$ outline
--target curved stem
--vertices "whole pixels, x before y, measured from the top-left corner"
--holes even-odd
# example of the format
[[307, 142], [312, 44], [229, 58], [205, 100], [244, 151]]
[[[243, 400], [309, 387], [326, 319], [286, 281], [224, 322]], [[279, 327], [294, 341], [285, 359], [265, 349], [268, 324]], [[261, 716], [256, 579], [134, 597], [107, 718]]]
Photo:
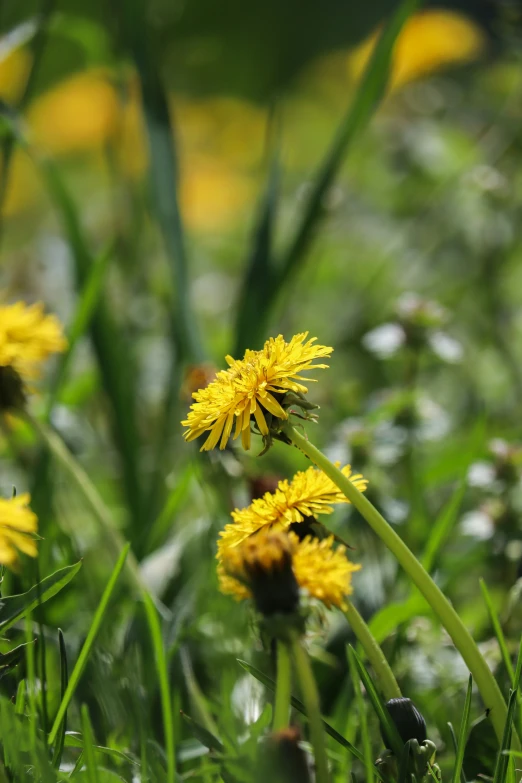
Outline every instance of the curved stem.
[[384, 696], [387, 701], [393, 698], [400, 698], [402, 695], [398, 684], [381, 648], [373, 636], [367, 625], [352, 603], [348, 602], [348, 608], [345, 615], [374, 670]]
[[298, 637], [294, 636], [290, 643], [293, 661], [309, 723], [311, 743], [313, 747], [315, 759], [316, 783], [329, 783], [328, 761], [326, 753], [325, 736], [320, 709], [319, 695], [308, 656]]
[[291, 664], [289, 650], [286, 642], [278, 639], [276, 643], [277, 645], [277, 661], [276, 684], [275, 700], [272, 731], [275, 732], [280, 731], [288, 727], [289, 722], [291, 691]]
[[[450, 603], [406, 545], [367, 498], [312, 444], [292, 427], [287, 421], [282, 427], [283, 431], [299, 449], [313, 461], [341, 490], [394, 555], [433, 609], [466, 663], [480, 692], [485, 705], [489, 709], [493, 726], [499, 742], [502, 741], [503, 731], [507, 716], [507, 707], [498, 685], [488, 666], [471, 635]], [[514, 746], [519, 747], [518, 739], [514, 736]]]

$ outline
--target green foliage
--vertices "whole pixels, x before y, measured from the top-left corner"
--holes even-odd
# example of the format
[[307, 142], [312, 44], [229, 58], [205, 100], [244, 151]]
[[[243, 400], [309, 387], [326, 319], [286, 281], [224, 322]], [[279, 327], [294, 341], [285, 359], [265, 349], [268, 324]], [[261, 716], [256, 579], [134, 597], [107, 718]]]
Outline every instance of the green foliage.
[[[306, 331], [335, 348], [329, 370], [309, 394], [321, 407], [317, 428], [306, 422], [306, 437], [369, 478], [368, 496], [439, 585], [476, 641], [509, 706], [502, 741], [495, 741], [490, 710], [431, 610], [354, 508], [345, 505], [325, 521], [363, 570], [353, 576], [353, 600], [401, 687], [423, 714], [438, 754], [402, 741], [368, 671], [352, 647], [358, 643], [342, 613], [309, 602], [306, 641], [317, 683], [331, 783], [375, 781], [441, 780], [518, 782], [522, 733], [521, 497], [522, 475], [520, 285], [520, 51], [508, 19], [498, 16], [497, 45], [489, 61], [442, 73], [390, 92], [396, 38], [419, 4], [405, 0], [383, 21], [381, 37], [356, 88], [345, 80], [346, 56], [340, 52], [274, 95], [271, 107], [210, 96], [200, 77], [231, 59], [220, 47], [219, 25], [226, 22], [243, 52], [227, 82], [240, 84], [244, 63], [263, 59], [223, 10], [214, 13], [135, 0], [84, 7], [59, 0], [3, 13], [0, 51], [0, 272], [7, 299], [43, 300], [65, 320], [69, 348], [35, 385], [27, 417], [1, 416], [0, 475], [2, 497], [29, 489], [40, 521], [38, 567], [2, 573], [0, 606], [0, 783], [79, 781], [257, 783], [272, 726], [276, 670], [275, 655], [245, 605], [218, 593], [215, 569], [216, 539], [234, 509], [308, 463], [297, 450], [278, 444], [259, 460], [235, 447], [203, 455], [182, 440], [180, 424], [195, 389], [190, 372], [224, 366], [223, 356], [260, 348], [266, 336]], [[32, 124], [31, 112], [59, 76], [83, 70], [101, 75], [112, 96], [92, 105], [88, 90], [48, 114], [47, 129], [111, 127], [96, 144], [48, 151]], [[302, 700], [291, 695], [291, 723], [300, 737], [291, 747], [312, 762], [310, 720]], [[27, 77], [14, 99], [1, 69], [23, 44], [30, 53]], [[279, 34], [253, 6], [243, 14], [262, 42]], [[325, 40], [285, 12], [295, 36]], [[26, 163], [36, 182], [40, 200], [30, 201], [31, 183], [18, 179]], [[287, 41], [282, 71], [294, 73], [298, 59]], [[365, 10], [348, 9], [356, 29], [370, 26]], [[122, 128], [128, 121], [139, 141], [128, 149]], [[18, 182], [26, 202], [17, 208], [13, 193]], [[328, 46], [338, 48], [338, 32], [332, 29]], [[394, 750], [384, 752], [381, 727]], [[272, 84], [276, 69], [259, 80]]]

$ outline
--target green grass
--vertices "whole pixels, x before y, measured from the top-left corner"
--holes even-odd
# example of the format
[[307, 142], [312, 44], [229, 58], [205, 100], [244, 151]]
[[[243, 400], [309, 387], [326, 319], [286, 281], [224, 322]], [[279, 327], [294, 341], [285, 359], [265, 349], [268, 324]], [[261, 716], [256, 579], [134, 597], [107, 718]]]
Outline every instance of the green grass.
[[[519, 193], [519, 54], [507, 21], [491, 60], [433, 75], [390, 96], [387, 92], [396, 36], [418, 3], [404, 0], [390, 16], [358, 87], [348, 88], [340, 58], [277, 94], [271, 107], [258, 106], [264, 148], [254, 163], [245, 164], [255, 145], [251, 107], [233, 96], [214, 102], [198, 74], [213, 51], [212, 25], [201, 40], [190, 31], [140, 0], [111, 3], [94, 19], [45, 1], [26, 27], [2, 17], [14, 38], [21, 35], [34, 54], [27, 83], [16, 101], [1, 100], [0, 277], [9, 299], [44, 300], [66, 320], [68, 349], [43, 375], [23, 417], [1, 416], [0, 473], [1, 497], [29, 490], [40, 522], [38, 566], [23, 558], [19, 571], [3, 570], [0, 586], [0, 782], [258, 783], [267, 768], [278, 783], [283, 763], [270, 756], [271, 731], [297, 726], [302, 745], [291, 744], [294, 778], [302, 753], [316, 757], [318, 783], [389, 781], [433, 780], [438, 768], [420, 764], [414, 743], [403, 744], [384, 704], [391, 692], [411, 698], [425, 719], [443, 781], [511, 783], [520, 779], [522, 620], [520, 608], [522, 473]], [[362, 619], [356, 635], [342, 612], [305, 599], [307, 635], [298, 657], [276, 652], [249, 604], [219, 593], [215, 565], [216, 542], [233, 509], [249, 503], [258, 480], [287, 478], [310, 465], [301, 452], [278, 441], [263, 457], [257, 435], [248, 455], [235, 442], [223, 452], [199, 453], [197, 444], [183, 442], [181, 424], [190, 403], [187, 373], [202, 361], [224, 369], [226, 355], [261, 348], [266, 337], [305, 331], [336, 350], [307, 396], [320, 405], [318, 424], [302, 423], [308, 442], [369, 478], [368, 498], [437, 584], [478, 646], [472, 663], [489, 671], [507, 706], [506, 721], [473, 677], [430, 606], [356, 509], [345, 504], [323, 519], [363, 569], [353, 575], [352, 601]], [[137, 151], [126, 152], [116, 132], [93, 153], [46, 153], [27, 121], [28, 111], [57, 73], [72, 74], [80, 65], [109, 72], [119, 98], [135, 109], [138, 91], [145, 170], [132, 174]], [[10, 213], [9, 187], [19, 176], [18, 154], [24, 154], [40, 189], [39, 201]], [[216, 218], [203, 228], [191, 223], [187, 180], [211, 159], [211, 176], [195, 189], [200, 217]], [[68, 121], [98, 119], [85, 96], [79, 96]], [[240, 192], [236, 221], [227, 222], [236, 177], [251, 188]], [[371, 653], [361, 660], [360, 633]], [[385, 754], [381, 730], [395, 752]], [[393, 675], [381, 669], [383, 655]]]

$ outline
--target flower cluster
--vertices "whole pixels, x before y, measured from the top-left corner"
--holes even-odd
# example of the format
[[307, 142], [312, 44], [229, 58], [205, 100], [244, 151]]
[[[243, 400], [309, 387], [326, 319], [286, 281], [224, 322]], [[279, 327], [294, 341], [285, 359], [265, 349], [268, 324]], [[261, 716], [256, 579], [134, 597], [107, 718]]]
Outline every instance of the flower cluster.
[[34, 379], [38, 374], [38, 364], [47, 358], [52, 353], [63, 351], [67, 345], [58, 319], [51, 315], [46, 315], [41, 304], [28, 306], [21, 302], [0, 307], [0, 408], [5, 409], [19, 406], [24, 400], [24, 382]]
[[38, 526], [37, 517], [28, 507], [30, 499], [28, 493], [8, 499], [0, 499], [0, 564], [15, 568], [19, 564], [19, 551], [32, 557], [37, 557], [37, 547], [35, 536]]
[[215, 380], [192, 395], [195, 400], [187, 417], [181, 424], [187, 428], [184, 437], [188, 442], [209, 431], [201, 450], [211, 450], [219, 444], [220, 449], [224, 449], [234, 430], [233, 439], [241, 435], [243, 447], [249, 450], [251, 438], [251, 421], [254, 421], [263, 437], [268, 438], [272, 419], [284, 420], [288, 418], [287, 409], [289, 405], [306, 405], [303, 396], [308, 390], [302, 381], [310, 381], [299, 374], [310, 369], [324, 368], [328, 365], [313, 363], [315, 359], [331, 356], [333, 348], [314, 344], [316, 338], [306, 340], [308, 332], [295, 335], [288, 344], [281, 335], [266, 341], [262, 351], [247, 350], [242, 360], [225, 357], [230, 368], [218, 372]]
[[[321, 601], [329, 608], [334, 605], [344, 609], [345, 597], [351, 593], [351, 574], [360, 567], [347, 560], [345, 546], [335, 547], [333, 535], [321, 540], [308, 534], [309, 530], [305, 523], [319, 515], [332, 513], [334, 504], [349, 502], [332, 481], [320, 470], [310, 466], [306, 471], [298, 472], [291, 481], [280, 481], [275, 491], [255, 500], [246, 508], [232, 512], [233, 521], [221, 533], [218, 543], [218, 574], [221, 591], [241, 599], [253, 597], [259, 610], [266, 614], [275, 605], [280, 612], [290, 611], [289, 606], [297, 606], [295, 585]], [[352, 475], [350, 465], [341, 470], [361, 492], [365, 490], [367, 482], [361, 475]]]

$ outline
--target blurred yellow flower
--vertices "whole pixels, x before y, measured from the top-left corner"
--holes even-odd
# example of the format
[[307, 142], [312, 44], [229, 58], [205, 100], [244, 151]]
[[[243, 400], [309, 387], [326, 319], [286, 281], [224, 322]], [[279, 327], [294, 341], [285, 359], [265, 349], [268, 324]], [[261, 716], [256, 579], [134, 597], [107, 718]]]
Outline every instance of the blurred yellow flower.
[[[486, 36], [477, 24], [463, 15], [454, 11], [439, 9], [428, 9], [412, 16], [405, 24], [395, 44], [390, 75], [389, 90], [394, 90], [413, 80], [423, 77], [445, 66], [470, 62], [480, 57], [486, 49]], [[357, 79], [361, 76], [372, 53], [380, 33], [376, 31], [365, 42], [349, 55], [348, 66], [351, 77]]]
[[266, 341], [261, 351], [246, 350], [243, 360], [236, 360], [229, 356], [225, 357], [230, 368], [217, 373], [216, 380], [192, 395], [195, 400], [187, 417], [181, 424], [188, 429], [183, 436], [188, 442], [207, 432], [211, 432], [200, 450], [211, 450], [219, 443], [220, 449], [224, 449], [231, 435], [234, 422], [235, 426], [234, 439], [241, 433], [243, 448], [250, 449], [250, 424], [252, 415], [262, 435], [269, 435], [269, 430], [263, 409], [276, 418], [286, 420], [288, 416], [275, 395], [283, 395], [288, 391], [305, 394], [308, 388], [298, 381], [305, 380], [298, 373], [311, 369], [326, 368], [325, 364], [313, 364], [314, 359], [331, 356], [333, 348], [314, 344], [316, 337], [306, 341], [308, 332], [295, 335], [288, 344], [281, 335]]
[[245, 212], [254, 199], [255, 189], [252, 179], [217, 159], [187, 156], [182, 162], [180, 184], [180, 202], [182, 215], [186, 223], [191, 229], [199, 231], [215, 231], [232, 222]]
[[24, 399], [24, 382], [37, 377], [38, 365], [52, 353], [63, 351], [67, 344], [58, 319], [52, 315], [45, 315], [41, 303], [28, 306], [21, 301], [12, 305], [0, 306], [0, 409], [5, 410], [22, 406]]
[[22, 302], [17, 302], [11, 305], [0, 306], [0, 366], [11, 366], [21, 375], [27, 377], [34, 377], [36, 364], [46, 359], [49, 354], [63, 351], [66, 347], [67, 343], [63, 333], [61, 324], [54, 315], [45, 315], [43, 305], [39, 303], [29, 306]]
[[[247, 508], [232, 511], [233, 523], [229, 523], [221, 533], [218, 543], [218, 558], [222, 558], [226, 549], [237, 546], [261, 528], [287, 528], [293, 524], [302, 522], [306, 517], [331, 514], [335, 504], [350, 502], [327, 475], [311, 465], [307, 470], [297, 472], [291, 481], [281, 480], [273, 493], [267, 492], [260, 498], [255, 499]], [[368, 482], [361, 474], [352, 474], [350, 464], [342, 468], [342, 472], [362, 493], [366, 488]]]
[[110, 139], [114, 138], [119, 128], [121, 109], [119, 100], [114, 86], [111, 82], [107, 71], [100, 69], [93, 69], [75, 74], [61, 82], [43, 94], [34, 101], [27, 112], [27, 121], [32, 133], [33, 140], [38, 147], [51, 154], [66, 154], [102, 148]]
[[171, 95], [171, 105], [179, 139], [182, 154], [199, 155], [217, 160], [235, 169], [245, 171], [258, 167], [263, 155], [266, 137], [267, 115], [265, 110], [249, 102], [229, 97], [215, 97], [202, 100], [184, 98], [177, 95]]
[[37, 517], [28, 507], [31, 498], [27, 493], [7, 500], [0, 498], [0, 564], [15, 568], [19, 562], [19, 551], [32, 557], [37, 557], [37, 545], [34, 536], [37, 532], [38, 524]]
[[[342, 545], [335, 548], [333, 536], [321, 541], [310, 536], [301, 541], [295, 533], [285, 533], [262, 530], [235, 548], [229, 549], [218, 572], [220, 588], [223, 593], [232, 595], [239, 600], [254, 596], [258, 610], [268, 614], [278, 611], [288, 612], [296, 610], [296, 598], [292, 593], [293, 584], [306, 591], [310, 596], [322, 601], [329, 608], [335, 606], [346, 609], [345, 598], [352, 593], [351, 581], [352, 573], [360, 569], [360, 565], [351, 563], [346, 556], [346, 549]], [[288, 573], [291, 568], [293, 579]]]
[[[11, 217], [33, 206], [43, 192], [43, 186], [33, 163], [24, 149], [17, 147], [14, 151], [10, 162], [6, 192], [2, 207], [2, 214], [7, 217]], [[3, 162], [0, 156], [0, 177], [3, 176]]]

